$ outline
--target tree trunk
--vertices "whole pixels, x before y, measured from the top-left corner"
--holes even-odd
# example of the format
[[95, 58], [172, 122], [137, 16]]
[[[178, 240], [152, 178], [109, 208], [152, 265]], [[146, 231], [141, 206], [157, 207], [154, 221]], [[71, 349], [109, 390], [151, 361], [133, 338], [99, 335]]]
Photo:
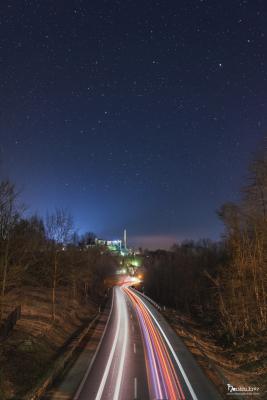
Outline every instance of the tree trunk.
[[9, 246], [9, 242], [7, 239], [5, 246], [5, 248], [3, 260], [3, 277], [1, 291], [1, 298], [0, 317], [0, 322], [3, 318], [4, 308], [4, 301], [6, 286], [7, 275], [8, 265], [8, 258]]
[[73, 278], [72, 283], [72, 287], [73, 299], [75, 300], [77, 296], [77, 293], [76, 282], [75, 278]]
[[52, 320], [54, 321], [56, 318], [56, 306], [55, 308], [56, 302], [56, 292], [57, 274], [57, 253], [55, 253], [54, 262], [53, 276], [52, 289]]

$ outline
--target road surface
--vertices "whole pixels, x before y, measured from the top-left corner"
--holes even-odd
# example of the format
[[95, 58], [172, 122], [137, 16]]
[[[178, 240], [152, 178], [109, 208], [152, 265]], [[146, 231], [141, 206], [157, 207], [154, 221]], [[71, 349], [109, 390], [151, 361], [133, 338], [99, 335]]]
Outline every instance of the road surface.
[[90, 365], [75, 395], [73, 400], [160, 400], [216, 400], [221, 398], [213, 386], [203, 373], [190, 353], [179, 338], [154, 306], [137, 291], [132, 289], [126, 285], [114, 287], [113, 297], [110, 316], [96, 353], [94, 361]]

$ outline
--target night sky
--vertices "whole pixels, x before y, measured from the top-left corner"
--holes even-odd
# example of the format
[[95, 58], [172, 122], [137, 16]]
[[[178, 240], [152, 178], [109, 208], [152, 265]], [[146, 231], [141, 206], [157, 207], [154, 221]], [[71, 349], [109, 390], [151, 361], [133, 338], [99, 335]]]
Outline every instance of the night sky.
[[42, 215], [56, 206], [69, 209], [80, 232], [88, 230], [106, 238], [121, 236], [124, 227], [128, 229], [129, 240], [132, 244], [152, 247], [169, 245], [176, 240], [205, 237], [219, 238], [223, 228], [215, 212], [224, 201], [235, 200], [246, 175], [251, 153], [257, 149], [266, 133], [267, 121], [267, 1], [253, 0], [175, 0], [171, 1], [97, 0], [23, 0], [6, 1], [0, 4], [0, 114], [1, 178], [8, 177], [22, 189], [22, 197], [32, 213], [36, 211]]

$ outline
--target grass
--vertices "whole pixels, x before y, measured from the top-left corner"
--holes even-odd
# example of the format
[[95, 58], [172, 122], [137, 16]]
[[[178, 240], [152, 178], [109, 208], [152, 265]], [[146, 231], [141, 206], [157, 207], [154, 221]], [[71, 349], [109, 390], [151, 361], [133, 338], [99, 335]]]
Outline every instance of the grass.
[[37, 384], [52, 365], [58, 355], [62, 353], [65, 344], [72, 335], [95, 313], [96, 307], [92, 304], [80, 304], [76, 301], [72, 301], [66, 289], [59, 290], [57, 298], [57, 317], [54, 323], [51, 319], [50, 291], [47, 289], [38, 290], [31, 288], [24, 288], [22, 293], [10, 293], [9, 303], [13, 304], [22, 303], [22, 318], [18, 321], [16, 326], [7, 339], [0, 344], [0, 364], [2, 368], [0, 371], [0, 400], [21, 400], [25, 394]]
[[21, 399], [26, 392], [32, 387], [33, 387], [50, 366], [54, 355], [54, 352], [49, 345], [42, 340], [37, 340], [32, 336], [20, 334], [17, 332], [12, 334], [3, 349], [3, 356], [4, 364], [7, 368], [6, 373], [10, 382], [15, 383], [14, 389], [16, 388], [15, 392], [11, 393], [11, 397], [14, 399], [19, 398]]
[[[258, 386], [260, 389], [260, 395], [255, 397], [263, 400], [267, 398], [267, 332], [264, 332], [261, 336], [257, 336], [238, 340], [235, 345], [223, 346], [217, 338], [216, 331], [203, 324], [197, 323], [190, 318], [179, 314], [173, 310], [166, 310], [165, 316], [192, 353], [206, 374], [213, 382], [220, 392], [222, 397], [229, 400], [226, 389], [226, 382], [233, 384], [235, 386]], [[250, 398], [247, 396], [241, 396], [244, 400]]]

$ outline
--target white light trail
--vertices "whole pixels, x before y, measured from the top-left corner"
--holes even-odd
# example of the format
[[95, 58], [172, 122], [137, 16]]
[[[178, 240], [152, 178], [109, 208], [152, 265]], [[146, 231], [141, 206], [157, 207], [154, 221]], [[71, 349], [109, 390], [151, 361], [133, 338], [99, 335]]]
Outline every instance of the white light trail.
[[121, 320], [121, 305], [119, 301], [118, 300], [118, 296], [116, 291], [116, 304], [118, 311], [118, 320], [117, 325], [116, 332], [111, 350], [105, 369], [97, 394], [95, 400], [100, 400], [102, 396], [102, 395], [107, 379], [110, 369], [112, 361], [115, 351], [118, 340], [120, 328]]
[[124, 339], [122, 349], [120, 360], [119, 369], [117, 378], [116, 382], [115, 391], [113, 398], [113, 400], [118, 400], [122, 381], [123, 369], [125, 361], [128, 338], [128, 314], [126, 305], [126, 301], [124, 295], [120, 288], [121, 298], [122, 298], [121, 302], [122, 310], [123, 310], [122, 315], [122, 319], [124, 323], [123, 328], [122, 334], [124, 335]]

